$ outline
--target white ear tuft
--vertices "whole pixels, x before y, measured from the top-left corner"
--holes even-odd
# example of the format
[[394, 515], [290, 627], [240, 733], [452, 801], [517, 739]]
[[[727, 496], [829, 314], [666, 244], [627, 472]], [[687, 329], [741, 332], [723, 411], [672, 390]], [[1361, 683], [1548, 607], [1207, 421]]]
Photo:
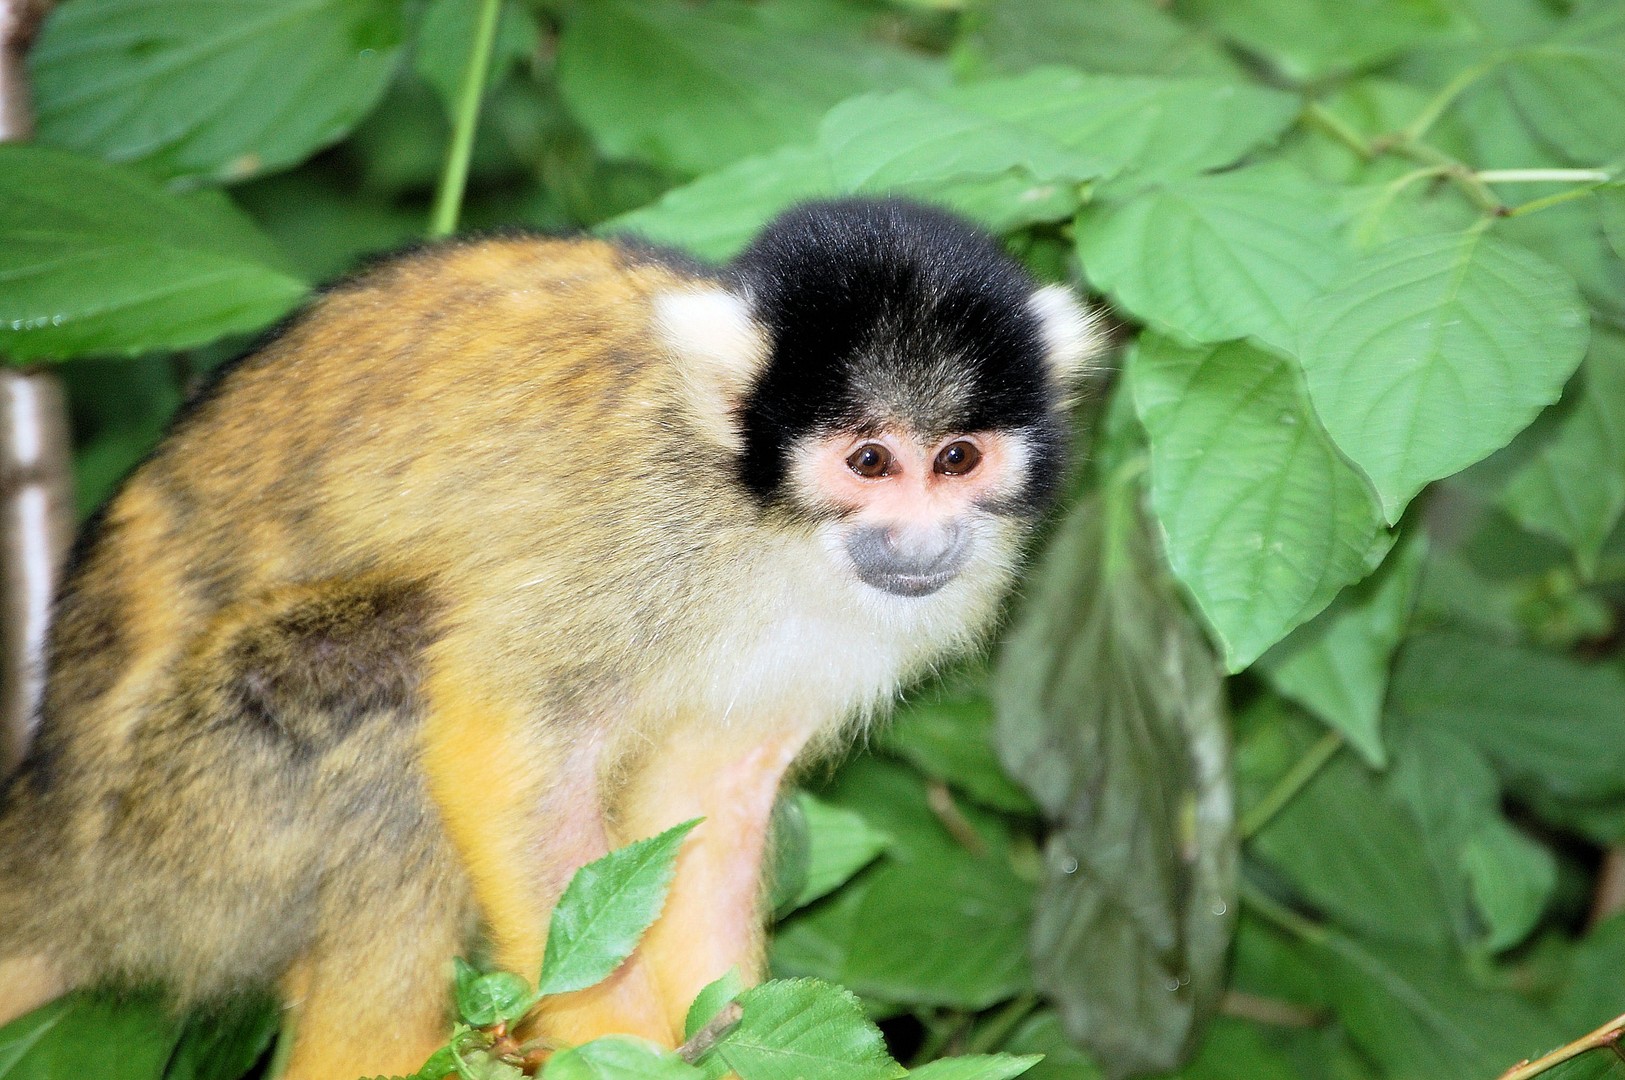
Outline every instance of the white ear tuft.
[[1102, 351], [1105, 343], [1098, 312], [1086, 309], [1080, 304], [1069, 288], [1059, 285], [1050, 285], [1039, 289], [1029, 298], [1029, 306], [1039, 320], [1051, 373], [1064, 384], [1074, 383], [1087, 369], [1088, 362]]
[[726, 448], [735, 451], [741, 446], [735, 411], [767, 358], [769, 343], [761, 325], [752, 317], [748, 300], [719, 286], [670, 291], [657, 295], [654, 300], [655, 330], [675, 358], [683, 390], [700, 430]]

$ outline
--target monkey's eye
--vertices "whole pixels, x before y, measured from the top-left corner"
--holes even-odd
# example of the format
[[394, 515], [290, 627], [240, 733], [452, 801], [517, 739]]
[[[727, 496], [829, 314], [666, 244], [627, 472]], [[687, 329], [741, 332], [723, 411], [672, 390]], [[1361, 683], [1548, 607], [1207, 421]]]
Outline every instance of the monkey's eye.
[[846, 460], [847, 467], [858, 476], [866, 478], [879, 478], [889, 474], [893, 463], [893, 456], [884, 446], [874, 443], [867, 443], [855, 450]]
[[942, 449], [936, 457], [934, 464], [935, 471], [941, 474], [952, 476], [963, 476], [975, 469], [981, 460], [981, 452], [975, 445], [967, 441], [960, 440], [952, 443]]

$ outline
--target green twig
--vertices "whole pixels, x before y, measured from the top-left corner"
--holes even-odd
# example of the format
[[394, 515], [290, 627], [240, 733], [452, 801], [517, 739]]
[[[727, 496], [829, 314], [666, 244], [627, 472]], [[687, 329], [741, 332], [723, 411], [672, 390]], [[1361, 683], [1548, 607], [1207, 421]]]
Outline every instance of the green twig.
[[1040, 1003], [1040, 998], [1035, 994], [1028, 993], [1015, 998], [973, 1030], [967, 1041], [966, 1054], [984, 1054], [994, 1052], [1001, 1048], [1018, 1026]]
[[1503, 1073], [1498, 1080], [1528, 1080], [1590, 1050], [1608, 1048], [1618, 1052], [1622, 1036], [1625, 1032], [1625, 1015], [1621, 1015], [1588, 1034], [1533, 1061], [1525, 1061]]
[[1500, 58], [1496, 57], [1482, 62], [1459, 73], [1436, 94], [1406, 128], [1399, 134], [1398, 141], [1413, 144], [1419, 142], [1448, 107], [1470, 86], [1500, 62]]
[[1363, 159], [1369, 160], [1377, 156], [1377, 149], [1358, 132], [1318, 102], [1309, 102], [1304, 111], [1304, 119], [1322, 129], [1322, 131], [1343, 144]]
[[501, 0], [482, 0], [472, 48], [459, 96], [445, 165], [437, 192], [428, 233], [432, 237], [444, 237], [455, 231], [467, 180], [475, 133], [493, 47]]
[[1507, 215], [1508, 210], [1471, 167], [1430, 145], [1403, 136], [1391, 146], [1395, 152], [1425, 165], [1435, 167], [1458, 186], [1476, 206], [1487, 214], [1498, 217]]
[[1600, 185], [1592, 184], [1556, 193], [1521, 204], [1507, 211], [1505, 216], [1514, 217], [1537, 212], [1553, 206], [1592, 195]]
[[1332, 730], [1323, 735], [1288, 771], [1269, 793], [1242, 818], [1239, 828], [1240, 834], [1244, 839], [1252, 837], [1295, 797], [1298, 793], [1344, 745], [1344, 737], [1340, 732]]
[[1486, 183], [1526, 183], [1549, 182], [1602, 183], [1613, 178], [1609, 171], [1601, 169], [1529, 168], [1510, 169], [1483, 170], [1477, 171], [1477, 178]]
[[1325, 928], [1288, 908], [1248, 881], [1243, 880], [1240, 887], [1241, 901], [1257, 914], [1296, 937], [1312, 945], [1323, 945], [1329, 940], [1329, 933]]

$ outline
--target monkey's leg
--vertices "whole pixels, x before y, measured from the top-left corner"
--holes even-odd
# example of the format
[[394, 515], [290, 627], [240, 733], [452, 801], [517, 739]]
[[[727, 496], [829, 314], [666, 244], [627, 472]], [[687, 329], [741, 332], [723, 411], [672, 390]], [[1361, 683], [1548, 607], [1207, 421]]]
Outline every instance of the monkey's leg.
[[[540, 741], [530, 720], [515, 706], [468, 694], [450, 675], [453, 665], [442, 664], [432, 681], [421, 763], [447, 833], [465, 867], [499, 967], [538, 979], [551, 909], [576, 869], [606, 853], [609, 846], [599, 782], [599, 745], [595, 733], [577, 731], [573, 740]], [[604, 1010], [582, 1013], [573, 1007], [574, 994], [543, 1003], [542, 1027], [547, 1035], [562, 1043], [575, 1043], [614, 1031], [670, 1042], [670, 1031], [653, 986], [635, 962], [619, 970], [602, 988]]]
[[704, 733], [691, 727], [664, 746], [637, 775], [618, 822], [626, 837], [650, 835], [690, 818], [705, 817], [684, 845], [664, 911], [641, 943], [636, 955], [650, 969], [670, 1024], [680, 1034], [688, 1008], [700, 989], [735, 968], [748, 984], [760, 980], [763, 965], [762, 874], [770, 817], [785, 773], [806, 742], [806, 733], [790, 727], [757, 741], [740, 743], [738, 732]]

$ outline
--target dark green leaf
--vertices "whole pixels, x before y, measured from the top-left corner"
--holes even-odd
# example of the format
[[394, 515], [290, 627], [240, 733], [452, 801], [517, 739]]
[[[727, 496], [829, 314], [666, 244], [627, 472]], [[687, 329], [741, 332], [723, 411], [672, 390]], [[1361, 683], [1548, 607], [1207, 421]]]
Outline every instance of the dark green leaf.
[[701, 1080], [704, 1074], [671, 1051], [646, 1041], [628, 1036], [609, 1036], [560, 1051], [549, 1058], [542, 1074], [543, 1080]]
[[615, 970], [632, 952], [641, 936], [660, 914], [683, 840], [700, 821], [694, 820], [612, 852], [577, 870], [552, 913], [538, 990], [542, 994], [565, 993], [594, 985]]
[[1138, 483], [1118, 475], [1065, 518], [1033, 577], [1030, 597], [1003, 650], [994, 687], [1002, 758], [1059, 827], [1050, 839], [1031, 943], [1037, 986], [1053, 999], [1069, 1035], [1118, 1076], [1173, 1067], [1189, 1054], [1218, 997], [1234, 912], [1235, 839], [1226, 726], [1218, 672], [1202, 637], [1186, 617], [1140, 516]]
[[829, 804], [803, 792], [797, 796], [806, 823], [810, 856], [804, 881], [793, 902], [795, 909], [804, 906], [834, 890], [878, 856], [889, 845], [890, 837], [873, 828], [858, 814]]
[[1381, 709], [1386, 698], [1392, 657], [1404, 635], [1415, 599], [1424, 548], [1419, 531], [1400, 543], [1371, 577], [1345, 590], [1325, 611], [1294, 631], [1260, 658], [1258, 667], [1280, 693], [1295, 700], [1343, 734], [1370, 764], [1380, 767], [1387, 761], [1380, 731]]
[[865, 1017], [858, 999], [844, 990], [812, 980], [800, 979], [767, 983], [744, 992], [738, 999], [743, 1008], [742, 1022], [719, 1042], [712, 1052], [743, 1080], [885, 1080], [907, 1074], [887, 1053], [880, 1032]]
[[227, 334], [256, 330], [282, 314], [305, 294], [305, 284], [283, 270], [269, 244], [248, 221], [217, 196], [176, 197], [124, 169], [54, 150], [18, 144], [0, 147], [0, 350], [18, 359], [124, 354], [200, 345]]
[[1055, 1012], [1045, 1009], [1032, 1016], [1019, 1027], [1004, 1046], [1007, 1052], [1042, 1055], [1042, 1060], [1025, 1074], [1026, 1080], [1101, 1080], [1104, 1074], [1088, 1057], [1068, 1041], [1061, 1029], [1059, 1018]]
[[1185, 0], [1181, 7], [1199, 20], [1211, 24], [1243, 46], [1266, 57], [1290, 79], [1306, 81], [1335, 72], [1371, 66], [1438, 37], [1451, 28], [1451, 6], [1442, 0], [1374, 0], [1353, 4], [1326, 5], [1313, 0]]
[[385, 0], [77, 0], [56, 6], [29, 56], [40, 141], [118, 161], [137, 161], [162, 176], [227, 182], [286, 167], [341, 137], [376, 105], [396, 67], [404, 32], [398, 4]]
[[111, 995], [75, 993], [0, 1027], [0, 1080], [75, 1080], [89, 1076], [100, 1080], [160, 1080], [180, 1038], [180, 1024], [154, 995], [148, 994], [121, 999]]
[[911, 696], [879, 738], [882, 749], [904, 758], [928, 777], [946, 782], [986, 806], [1015, 813], [1031, 813], [1033, 802], [1002, 768], [994, 747], [994, 715], [985, 684], [986, 674], [979, 672], [952, 676]]
[[1294, 628], [1322, 610], [1344, 586], [1367, 575], [1391, 543], [1366, 480], [1343, 460], [1315, 419], [1294, 366], [1284, 358], [1240, 342], [1194, 350], [1157, 336], [1142, 339], [1128, 366], [1137, 411], [1151, 440], [1151, 501], [1168, 541], [1168, 559], [1222, 642], [1228, 668], [1239, 671]]
[[752, 5], [723, 1], [699, 9], [667, 0], [603, 0], [576, 8], [559, 45], [558, 69], [561, 91], [572, 110], [610, 157], [640, 159], [687, 174], [701, 173], [780, 146], [807, 141], [825, 110], [844, 99], [864, 92], [941, 84], [947, 71], [940, 65], [848, 32], [829, 30], [796, 34], [770, 24], [771, 15]]
[[1085, 208], [1075, 226], [1078, 251], [1091, 282], [1139, 320], [1192, 342], [1217, 342], [1249, 336], [1286, 351], [1295, 345], [1300, 313], [1352, 257], [1338, 237], [1330, 193], [1293, 170], [1276, 167], [1248, 167], [1221, 174], [1188, 178], [1142, 192], [1122, 202], [1101, 202]]
[[459, 958], [455, 959], [455, 987], [457, 1010], [463, 1021], [473, 1027], [488, 1027], [500, 1021], [511, 1022], [524, 1015], [535, 1001], [527, 980], [515, 973], [503, 971], [481, 973]]
[[248, 995], [219, 1003], [213, 1008], [193, 1013], [186, 1020], [181, 1037], [164, 1074], [164, 1080], [237, 1080], [245, 1075], [269, 1048], [282, 1023], [282, 1008], [275, 999], [261, 995]]
[[1584, 574], [1593, 575], [1602, 545], [1625, 513], [1625, 334], [1601, 327], [1594, 332], [1590, 352], [1560, 406], [1561, 417], [1525, 466], [1512, 477], [1502, 497], [1502, 504], [1525, 528], [1553, 536], [1571, 547]]
[[1570, 278], [1531, 253], [1477, 231], [1403, 239], [1377, 249], [1353, 265], [1306, 313], [1300, 351], [1315, 409], [1337, 445], [1375, 482], [1388, 521], [1395, 522], [1410, 498], [1427, 482], [1459, 471], [1507, 442], [1557, 396], [1582, 357], [1587, 336], [1585, 309]]
[[1595, 799], [1625, 795], [1625, 676], [1616, 665], [1580, 663], [1561, 655], [1508, 645], [1457, 632], [1432, 634], [1409, 641], [1400, 652], [1394, 676], [1393, 700], [1400, 710], [1419, 724], [1450, 731], [1483, 750], [1514, 783], [1533, 783], [1564, 799]]
[[1089, 71], [1121, 74], [1226, 77], [1239, 73], [1237, 67], [1212, 40], [1179, 21], [1152, 0], [1004, 0], [983, 4], [973, 40], [995, 67], [1019, 71], [1046, 63], [1061, 64]]

